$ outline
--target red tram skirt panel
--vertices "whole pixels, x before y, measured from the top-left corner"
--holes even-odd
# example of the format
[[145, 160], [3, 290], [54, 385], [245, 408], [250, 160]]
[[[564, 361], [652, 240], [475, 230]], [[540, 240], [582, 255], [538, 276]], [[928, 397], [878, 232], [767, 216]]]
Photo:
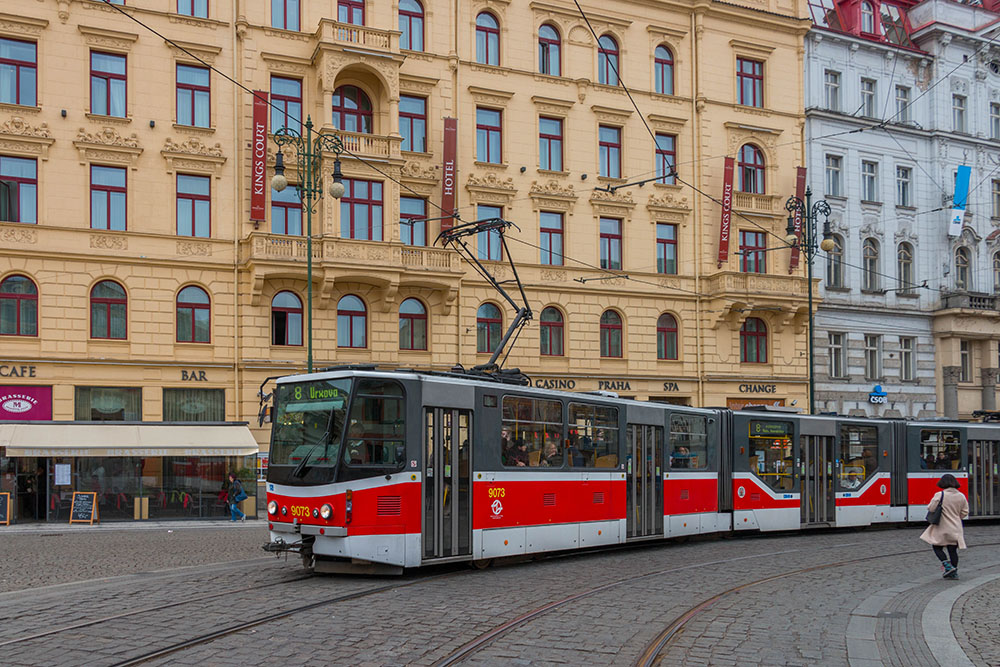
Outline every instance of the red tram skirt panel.
[[927, 510], [927, 506], [933, 497], [941, 491], [936, 484], [942, 476], [949, 473], [955, 476], [960, 486], [960, 491], [968, 498], [968, 472], [941, 469], [907, 473], [908, 522], [924, 522]]
[[731, 530], [731, 514], [718, 512], [719, 485], [717, 472], [679, 472], [675, 470], [663, 474], [664, 516], [664, 531], [667, 538], [695, 534]]
[[792, 530], [800, 528], [801, 523], [800, 510], [800, 492], [773, 491], [751, 472], [733, 472], [733, 530], [747, 530], [758, 529], [762, 531]]
[[905, 521], [905, 508], [890, 508], [891, 476], [890, 472], [880, 472], [875, 474], [858, 489], [848, 492], [839, 492], [835, 493], [836, 501], [835, 525], [839, 527], [862, 526], [889, 521]]

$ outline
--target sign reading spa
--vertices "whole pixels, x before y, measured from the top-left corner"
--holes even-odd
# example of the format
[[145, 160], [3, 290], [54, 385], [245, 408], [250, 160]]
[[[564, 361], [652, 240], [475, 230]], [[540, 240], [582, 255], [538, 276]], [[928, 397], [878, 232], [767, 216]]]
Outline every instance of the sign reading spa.
[[27, 421], [31, 420], [48, 421], [52, 419], [52, 386], [12, 386], [0, 385], [0, 420], [10, 420]]

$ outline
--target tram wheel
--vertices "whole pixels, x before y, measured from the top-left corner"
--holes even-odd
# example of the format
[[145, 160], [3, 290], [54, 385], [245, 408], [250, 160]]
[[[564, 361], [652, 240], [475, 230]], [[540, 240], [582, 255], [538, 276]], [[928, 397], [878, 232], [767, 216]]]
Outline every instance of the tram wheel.
[[484, 570], [491, 566], [493, 559], [478, 559], [470, 562], [472, 567], [478, 570]]

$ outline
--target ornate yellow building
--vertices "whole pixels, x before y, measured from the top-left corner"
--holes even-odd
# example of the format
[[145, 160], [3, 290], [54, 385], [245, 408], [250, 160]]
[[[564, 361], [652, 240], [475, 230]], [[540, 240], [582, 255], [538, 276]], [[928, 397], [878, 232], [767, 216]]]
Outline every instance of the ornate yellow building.
[[[444, 369], [481, 363], [514, 313], [452, 250], [433, 245], [440, 228], [446, 119], [455, 119], [455, 207], [462, 222], [499, 216], [516, 224], [507, 239], [535, 316], [505, 362], [526, 371], [537, 385], [705, 405], [807, 401], [806, 284], [802, 265], [791, 271], [789, 249], [739, 254], [740, 248], [777, 248], [785, 234], [784, 200], [796, 191], [795, 167], [802, 164], [804, 6], [784, 0], [583, 2], [589, 24], [570, 1], [299, 0], [128, 0], [120, 9], [95, 0], [44, 0], [0, 17], [0, 176], [3, 180], [0, 267], [3, 318], [0, 389], [50, 385], [53, 419], [136, 418], [146, 421], [175, 420], [202, 409], [226, 420], [250, 420], [262, 451], [267, 451], [268, 428], [256, 429], [257, 388], [265, 377], [304, 370], [306, 359], [306, 221], [293, 186], [302, 181], [294, 148], [282, 149], [291, 186], [279, 194], [268, 187], [262, 217], [251, 210], [254, 173], [254, 89], [270, 96], [268, 127], [300, 129], [305, 117], [343, 141], [344, 199], [321, 198], [313, 215], [314, 366], [359, 362]], [[729, 253], [718, 262], [725, 157], [736, 160]], [[489, 233], [471, 245], [501, 279], [513, 278]], [[141, 388], [139, 400], [117, 391], [96, 399], [88, 388]], [[268, 135], [266, 180], [271, 178], [278, 146]], [[335, 153], [327, 150], [321, 162], [325, 185], [330, 183]], [[169, 389], [221, 390], [178, 398]], [[139, 22], [171, 38], [167, 44]]]

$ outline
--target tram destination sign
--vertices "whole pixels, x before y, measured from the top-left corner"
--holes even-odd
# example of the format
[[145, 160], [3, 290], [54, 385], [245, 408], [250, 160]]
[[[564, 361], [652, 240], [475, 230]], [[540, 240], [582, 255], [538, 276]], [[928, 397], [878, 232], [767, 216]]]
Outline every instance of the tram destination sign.
[[99, 509], [97, 503], [97, 492], [74, 492], [72, 497], [69, 523], [83, 523], [92, 524], [99, 521]]
[[11, 517], [10, 516], [11, 511], [10, 494], [9, 492], [2, 492], [0, 495], [0, 525], [9, 525]]
[[769, 437], [786, 437], [791, 434], [791, 424], [786, 422], [751, 421], [750, 426], [750, 435], [754, 436]]

